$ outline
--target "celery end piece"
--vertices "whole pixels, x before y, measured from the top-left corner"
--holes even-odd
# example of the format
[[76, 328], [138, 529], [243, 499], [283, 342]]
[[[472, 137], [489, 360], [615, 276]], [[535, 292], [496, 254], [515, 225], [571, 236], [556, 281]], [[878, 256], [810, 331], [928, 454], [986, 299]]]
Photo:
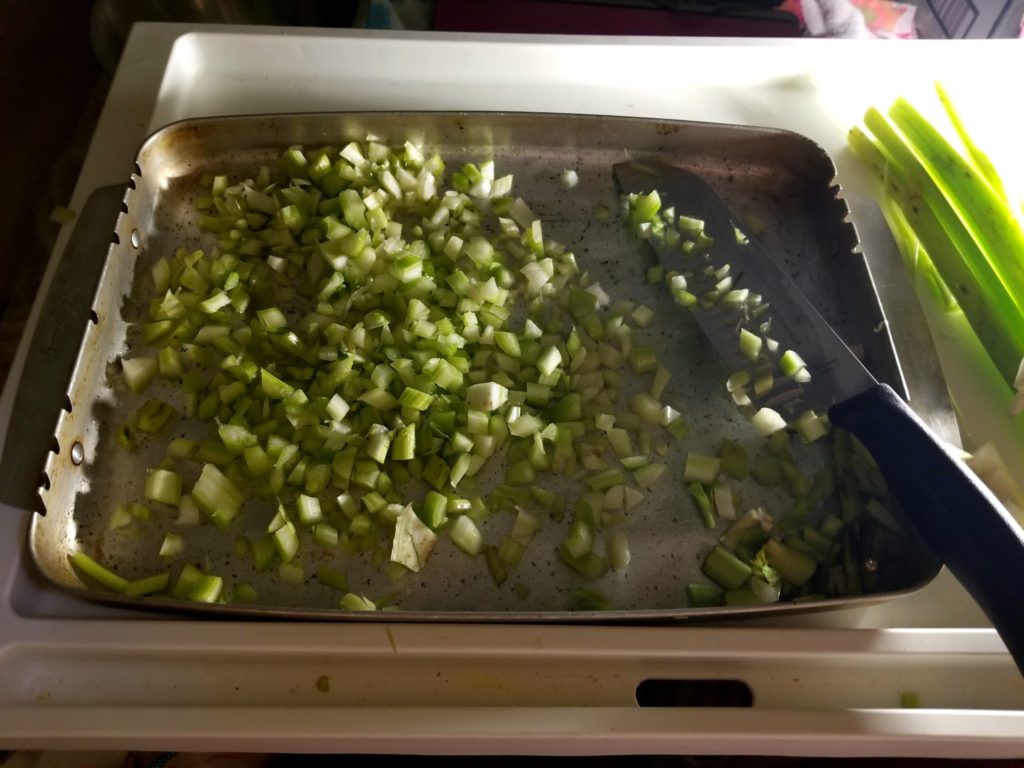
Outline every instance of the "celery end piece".
[[437, 540], [437, 535], [417, 517], [411, 504], [405, 506], [397, 517], [390, 558], [392, 562], [399, 563], [414, 572], [418, 572], [425, 564]]

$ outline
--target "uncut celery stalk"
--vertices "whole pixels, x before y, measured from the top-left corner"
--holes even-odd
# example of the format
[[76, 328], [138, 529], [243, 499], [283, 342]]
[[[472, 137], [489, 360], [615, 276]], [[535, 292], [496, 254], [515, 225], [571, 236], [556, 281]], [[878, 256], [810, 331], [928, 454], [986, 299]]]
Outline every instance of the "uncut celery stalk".
[[947, 197], [968, 228], [981, 245], [992, 266], [1017, 302], [1018, 307], [1024, 309], [1024, 243], [1024, 235], [1019, 222], [1002, 197], [948, 142], [936, 128], [930, 123], [905, 99], [898, 99], [889, 112], [891, 117], [917, 151], [934, 180]]
[[963, 122], [948, 93], [942, 85], [936, 82], [936, 90], [940, 101], [947, 115], [968, 153], [971, 159], [995, 192], [1009, 205], [1012, 204], [1002, 179], [988, 156], [974, 141]]
[[875, 134], [878, 144], [857, 128], [850, 131], [849, 140], [854, 151], [875, 173], [884, 185], [885, 194], [893, 198], [923, 247], [935, 257], [935, 267], [954, 292], [971, 325], [1005, 378], [1012, 381], [1024, 352], [1024, 324], [1019, 319], [1020, 313], [1016, 303], [1003, 286], [979, 246], [944, 196], [886, 118], [875, 110], [870, 110], [865, 116], [865, 124]]
[[[1024, 467], [1024, 419], [1007, 417], [1014, 394], [997, 369], [947, 288], [898, 207], [886, 200], [881, 209], [893, 233], [906, 267], [911, 274], [915, 292], [929, 327], [958, 420], [965, 447], [972, 452], [987, 443], [992, 445], [1007, 467]], [[1024, 490], [1013, 476], [1007, 478], [1008, 492], [993, 487], [1019, 519], [1024, 522]]]

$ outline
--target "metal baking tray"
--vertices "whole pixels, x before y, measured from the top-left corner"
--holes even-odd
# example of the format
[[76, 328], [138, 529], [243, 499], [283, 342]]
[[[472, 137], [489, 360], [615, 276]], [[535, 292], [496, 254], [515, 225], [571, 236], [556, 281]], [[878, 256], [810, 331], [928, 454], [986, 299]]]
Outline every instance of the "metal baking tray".
[[[903, 392], [901, 373], [887, 326], [829, 156], [813, 141], [786, 131], [704, 123], [584, 116], [476, 113], [347, 113], [215, 118], [179, 122], [155, 132], [141, 147], [98, 281], [39, 490], [42, 508], [30, 526], [29, 547], [37, 567], [52, 584], [84, 597], [126, 605], [224, 615], [365, 620], [522, 621], [649, 621], [814, 610], [887, 599], [923, 587], [937, 572], [940, 564], [918, 539], [864, 529], [861, 557], [872, 561], [878, 589], [869, 594], [797, 604], [703, 609], [689, 608], [685, 585], [699, 579], [702, 557], [719, 533], [706, 531], [676, 475], [688, 450], [713, 452], [724, 431], [754, 446], [758, 439], [724, 394], [724, 372], [692, 321], [659, 286], [645, 285], [646, 254], [621, 226], [611, 166], [625, 157], [660, 159], [701, 173], [760, 236], [875, 375]], [[545, 234], [566, 244], [615, 299], [641, 300], [656, 311], [658, 320], [647, 335], [673, 377], [663, 400], [681, 405], [692, 430], [666, 460], [671, 470], [633, 514], [627, 529], [634, 556], [627, 572], [588, 583], [560, 562], [555, 548], [565, 534], [564, 525], [546, 524], [503, 586], [495, 587], [482, 558], [468, 558], [443, 538], [423, 571], [392, 582], [370, 562], [322, 552], [304, 562], [308, 583], [302, 588], [280, 584], [275, 570], [259, 575], [233, 553], [234, 539], [206, 524], [181, 531], [186, 537], [186, 561], [258, 589], [260, 603], [200, 605], [163, 598], [126, 598], [84, 585], [67, 558], [79, 547], [132, 579], [167, 569], [156, 553], [164, 532], [174, 529], [172, 514], [155, 510], [151, 522], [128, 533], [107, 531], [107, 518], [117, 502], [141, 500], [145, 469], [160, 462], [162, 444], [128, 453], [118, 447], [114, 432], [155, 390], [132, 396], [119, 381], [117, 360], [140, 344], [133, 325], [143, 318], [145, 285], [152, 260], [184, 247], [210, 246], [199, 233], [193, 204], [201, 174], [213, 171], [243, 178], [293, 144], [311, 147], [372, 136], [397, 144], [411, 138], [443, 153], [449, 168], [493, 157], [500, 175], [514, 173], [516, 191], [544, 221]], [[401, 611], [356, 614], [338, 609], [338, 593], [318, 584], [314, 572], [321, 561], [347, 571], [351, 590], [373, 597], [389, 596]], [[259, 535], [271, 513], [251, 500], [231, 533]], [[608, 611], [574, 610], [579, 589], [598, 589], [609, 600]], [[493, 515], [484, 526], [486, 538], [496, 541], [512, 523], [509, 515]], [[575, 169], [581, 183], [569, 192], [557, 183], [561, 171]], [[762, 500], [770, 510], [782, 501], [750, 486], [744, 495]], [[186, 490], [198, 471], [194, 464], [186, 473]]]

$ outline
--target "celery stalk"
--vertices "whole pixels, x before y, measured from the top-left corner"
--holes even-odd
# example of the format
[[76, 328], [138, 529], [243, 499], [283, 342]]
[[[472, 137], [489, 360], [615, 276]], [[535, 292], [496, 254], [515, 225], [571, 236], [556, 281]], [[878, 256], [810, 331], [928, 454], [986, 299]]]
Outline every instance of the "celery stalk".
[[[941, 185], [934, 175], [940, 173], [936, 167], [918, 156], [919, 146], [911, 146], [888, 120], [876, 110], [870, 110], [865, 116], [865, 124], [876, 136], [877, 145], [857, 128], [850, 132], [851, 146], [885, 184], [885, 193], [892, 196], [923, 246], [936, 260], [935, 265], [945, 282], [952, 287], [973, 328], [1005, 378], [1012, 382], [1024, 353], [1024, 324], [1021, 320], [1022, 293], [1015, 298], [1009, 286], [1004, 285], [992, 260], [992, 252], [984, 250], [986, 242], [1005, 241], [991, 233], [998, 226], [989, 220], [984, 227], [962, 217], [956, 206], [946, 195], [950, 187]], [[969, 212], [991, 202], [995, 195], [987, 185], [978, 184], [983, 191], [982, 202], [972, 203]], [[902, 125], [915, 128], [915, 114], [900, 113]], [[913, 134], [919, 143], [928, 144], [934, 137], [930, 132], [924, 137], [916, 129]], [[955, 189], [958, 194], [969, 194], [959, 182]], [[1001, 216], [1006, 225], [1018, 228], [1017, 224]]]
[[950, 97], [945, 88], [937, 81], [936, 91], [949, 119], [968, 152], [970, 157], [994, 191], [1011, 206], [1012, 204], [1001, 177], [988, 156], [973, 140]]
[[[888, 202], [882, 208], [913, 281], [916, 296], [925, 315], [955, 410], [965, 447], [972, 452], [991, 445], [1005, 467], [1024, 467], [1024, 419], [1006, 417], [1015, 397], [957, 303], [953, 300], [924, 249], [920, 245], [899, 208]], [[1014, 472], [1005, 470], [994, 479], [983, 472], [978, 473], [1019, 518], [1024, 520], [1024, 491]]]

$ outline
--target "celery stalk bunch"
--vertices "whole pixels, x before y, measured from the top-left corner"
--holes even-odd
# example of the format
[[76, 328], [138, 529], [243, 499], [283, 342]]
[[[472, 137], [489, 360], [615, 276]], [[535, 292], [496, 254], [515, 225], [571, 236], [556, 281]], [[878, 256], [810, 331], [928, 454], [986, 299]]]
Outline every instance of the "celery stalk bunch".
[[898, 99], [885, 114], [872, 107], [864, 116], [863, 125], [852, 128], [848, 140], [856, 155], [872, 170], [880, 185], [878, 198], [913, 280], [916, 293], [924, 309], [968, 449], [972, 451], [971, 465], [1011, 507], [1021, 508], [1024, 494], [1015, 478], [1024, 472], [1024, 335], [1024, 222], [1019, 208], [989, 156], [975, 142], [945, 89], [937, 84], [938, 99], [948, 119], [948, 125], [927, 118], [905, 99]]

